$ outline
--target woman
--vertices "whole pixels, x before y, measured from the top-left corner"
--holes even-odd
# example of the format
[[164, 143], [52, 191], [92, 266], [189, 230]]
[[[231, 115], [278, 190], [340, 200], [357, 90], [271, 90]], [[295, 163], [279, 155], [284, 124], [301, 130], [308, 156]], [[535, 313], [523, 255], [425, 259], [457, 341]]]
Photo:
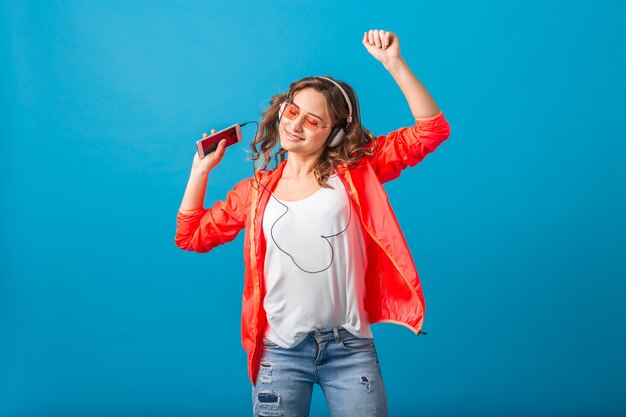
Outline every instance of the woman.
[[[376, 138], [362, 126], [355, 92], [346, 84], [328, 77], [311, 77], [292, 83], [288, 92], [274, 97], [263, 115], [260, 130], [252, 145], [253, 158], [263, 162], [263, 170], [235, 185], [226, 198], [207, 210], [202, 207], [209, 173], [222, 159], [225, 149], [224, 142], [211, 154], [201, 159], [195, 153], [190, 177], [177, 217], [176, 244], [182, 249], [204, 252], [233, 239], [244, 228], [245, 274], [242, 319], [242, 344], [248, 355], [248, 367], [252, 390], [254, 415], [308, 415], [313, 383], [321, 386], [333, 416], [387, 416], [386, 395], [370, 328], [375, 322], [394, 322], [421, 333], [425, 306], [419, 278], [407, 245], [389, 204], [382, 183], [397, 178], [405, 167], [415, 165], [449, 136], [449, 126], [437, 104], [409, 68], [400, 53], [399, 39], [395, 34], [378, 29], [364, 33], [362, 44], [390, 73], [404, 94], [416, 121], [415, 125]], [[278, 144], [280, 161], [274, 170], [267, 170], [271, 152]]]

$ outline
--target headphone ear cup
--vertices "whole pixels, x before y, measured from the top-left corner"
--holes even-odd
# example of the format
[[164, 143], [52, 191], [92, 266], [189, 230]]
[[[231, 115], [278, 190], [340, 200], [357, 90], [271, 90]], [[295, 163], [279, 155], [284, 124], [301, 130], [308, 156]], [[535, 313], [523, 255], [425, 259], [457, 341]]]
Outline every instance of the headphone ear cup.
[[287, 104], [286, 102], [283, 102], [280, 106], [278, 114], [278, 116], [279, 122], [282, 118], [282, 114], [284, 113], [285, 108]]
[[345, 137], [345, 132], [343, 128], [334, 128], [330, 135], [327, 142], [329, 147], [334, 147], [338, 146], [344, 141]]

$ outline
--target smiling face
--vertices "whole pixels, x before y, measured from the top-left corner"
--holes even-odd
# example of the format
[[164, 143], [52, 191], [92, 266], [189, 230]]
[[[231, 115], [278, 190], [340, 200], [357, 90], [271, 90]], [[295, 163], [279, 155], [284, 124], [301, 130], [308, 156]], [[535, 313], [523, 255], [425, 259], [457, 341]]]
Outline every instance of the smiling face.
[[[332, 121], [328, 113], [327, 105], [325, 96], [321, 93], [312, 88], [304, 88], [296, 93], [291, 101], [296, 106], [291, 108], [287, 107], [280, 121], [279, 130], [279, 134], [281, 146], [288, 152], [304, 156], [319, 156], [323, 151], [325, 143], [332, 129]], [[313, 130], [316, 122], [318, 126], [317, 129]]]

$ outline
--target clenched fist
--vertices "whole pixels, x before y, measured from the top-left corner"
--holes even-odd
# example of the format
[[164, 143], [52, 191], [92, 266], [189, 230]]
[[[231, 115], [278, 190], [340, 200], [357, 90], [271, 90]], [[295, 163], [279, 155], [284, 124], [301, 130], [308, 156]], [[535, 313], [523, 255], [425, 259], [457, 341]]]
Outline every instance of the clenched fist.
[[397, 35], [388, 31], [374, 29], [364, 33], [364, 36], [362, 42], [369, 53], [380, 62], [385, 65], [401, 58], [399, 40]]

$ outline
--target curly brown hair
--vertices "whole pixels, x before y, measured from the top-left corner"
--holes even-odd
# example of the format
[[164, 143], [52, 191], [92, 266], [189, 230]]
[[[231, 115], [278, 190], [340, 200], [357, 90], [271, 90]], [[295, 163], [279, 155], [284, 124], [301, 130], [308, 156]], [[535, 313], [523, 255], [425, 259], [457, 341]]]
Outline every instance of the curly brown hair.
[[[321, 93], [325, 96], [329, 114], [333, 122], [333, 127], [345, 126], [345, 122], [349, 115], [349, 110], [344, 96], [341, 91], [334, 83], [316, 76], [311, 76], [291, 83], [288, 92], [274, 95], [270, 101], [270, 106], [263, 112], [260, 127], [257, 135], [250, 145], [252, 152], [252, 161], [263, 160], [262, 170], [266, 170], [270, 162], [272, 150], [279, 142], [279, 108], [283, 102], [291, 101], [297, 92], [306, 88], [312, 88]], [[352, 108], [352, 122], [344, 128], [345, 138], [341, 144], [333, 148], [326, 146], [314, 168], [314, 173], [319, 184], [323, 187], [327, 187], [327, 181], [337, 165], [341, 163], [351, 165], [357, 162], [364, 156], [370, 156], [375, 152], [376, 140], [375, 136], [361, 124], [358, 99], [353, 89], [343, 81], [335, 80], [347, 92]], [[275, 155], [276, 164], [284, 160], [287, 151], [281, 147]]]

